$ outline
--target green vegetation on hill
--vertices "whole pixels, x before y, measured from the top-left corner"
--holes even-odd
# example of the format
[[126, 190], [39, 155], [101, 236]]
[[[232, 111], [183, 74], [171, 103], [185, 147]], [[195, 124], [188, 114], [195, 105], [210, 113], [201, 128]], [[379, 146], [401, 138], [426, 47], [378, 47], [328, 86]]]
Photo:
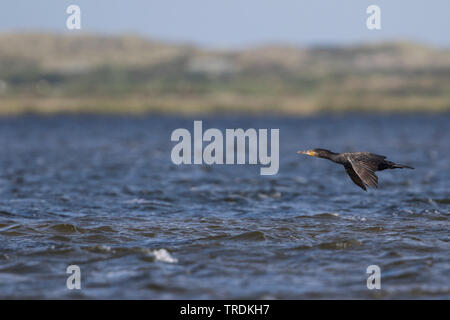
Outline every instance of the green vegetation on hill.
[[187, 45], [178, 45], [151, 41], [133, 36], [110, 37], [89, 35], [22, 34], [0, 34], [0, 114], [28, 112], [100, 112], [135, 113], [151, 111], [179, 113], [218, 112], [274, 112], [300, 114], [327, 111], [450, 111], [450, 51], [426, 47], [418, 44], [397, 42], [343, 47], [300, 48], [285, 46], [269, 46], [233, 51], [206, 50]]

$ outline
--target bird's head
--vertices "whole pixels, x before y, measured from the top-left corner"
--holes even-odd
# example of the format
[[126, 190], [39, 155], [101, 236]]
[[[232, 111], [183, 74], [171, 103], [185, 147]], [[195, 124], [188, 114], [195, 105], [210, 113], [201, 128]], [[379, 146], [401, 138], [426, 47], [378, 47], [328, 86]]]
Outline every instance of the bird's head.
[[300, 154], [304, 154], [315, 157], [322, 158], [329, 158], [330, 155], [335, 154], [329, 150], [325, 149], [315, 148], [317, 149], [313, 149], [305, 151], [299, 151], [296, 153]]

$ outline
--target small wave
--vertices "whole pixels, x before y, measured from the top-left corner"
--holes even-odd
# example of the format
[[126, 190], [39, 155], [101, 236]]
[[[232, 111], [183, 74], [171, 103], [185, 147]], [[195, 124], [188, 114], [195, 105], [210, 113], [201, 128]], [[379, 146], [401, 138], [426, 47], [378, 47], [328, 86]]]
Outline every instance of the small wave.
[[76, 233], [80, 231], [75, 225], [71, 224], [64, 223], [62, 224], [55, 224], [49, 228], [53, 230], [64, 234], [71, 234]]
[[169, 263], [177, 263], [178, 261], [179, 260], [171, 256], [169, 252], [165, 249], [159, 249], [157, 250], [153, 250], [152, 253], [157, 261], [159, 261]]
[[98, 245], [97, 245], [89, 247], [85, 247], [84, 249], [91, 252], [96, 253], [113, 253], [114, 255], [115, 251], [109, 246], [100, 244]]
[[362, 245], [362, 241], [353, 239], [351, 240], [335, 241], [331, 242], [321, 243], [319, 246], [320, 249], [327, 249], [336, 250], [353, 248], [358, 247]]
[[440, 198], [442, 199], [436, 198], [415, 198], [415, 197], [407, 200], [407, 202], [414, 203], [423, 203], [435, 205], [440, 204], [450, 204], [450, 198]]
[[326, 212], [325, 213], [321, 213], [309, 215], [309, 214], [304, 215], [300, 215], [293, 217], [296, 219], [301, 219], [305, 218], [314, 219], [334, 219], [339, 218], [339, 214], [330, 212], [331, 213]]
[[231, 237], [232, 240], [241, 240], [258, 241], [262, 241], [266, 240], [266, 236], [262, 232], [258, 231], [252, 231], [248, 232], [245, 232], [241, 234]]
[[386, 230], [381, 226], [369, 226], [371, 227], [366, 227], [361, 229], [361, 231], [366, 232], [375, 233], [380, 232]]
[[331, 212], [324, 212], [326, 213], [322, 213], [314, 215], [315, 218], [337, 218], [339, 217], [339, 213]]
[[9, 216], [13, 216], [14, 214], [10, 212], [2, 210], [0, 210], [0, 216], [2, 215]]
[[138, 198], [134, 198], [134, 199], [124, 201], [126, 202], [124, 203], [131, 204], [150, 204], [153, 202], [145, 199]]
[[450, 204], [450, 198], [445, 198], [441, 199], [434, 199], [434, 201], [440, 204]]
[[282, 194], [279, 192], [268, 193], [262, 192], [258, 192], [257, 194], [258, 198], [262, 199], [266, 199], [270, 198], [277, 199], [281, 198]]
[[125, 201], [123, 202], [127, 204], [142, 205], [146, 205], [163, 206], [167, 207], [173, 205], [167, 201], [161, 200], [152, 199], [152, 200], [145, 199], [139, 198], [135, 198], [130, 200]]

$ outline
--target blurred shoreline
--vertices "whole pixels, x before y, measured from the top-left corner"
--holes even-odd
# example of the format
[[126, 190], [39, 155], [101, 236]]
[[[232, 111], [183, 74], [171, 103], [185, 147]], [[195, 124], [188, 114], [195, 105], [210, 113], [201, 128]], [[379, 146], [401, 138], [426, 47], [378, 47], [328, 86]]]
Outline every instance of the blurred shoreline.
[[377, 113], [450, 112], [450, 50], [408, 42], [390, 42], [374, 44], [305, 48], [277, 45], [235, 50], [208, 50], [189, 45], [179, 45], [146, 39], [135, 36], [104, 36], [88, 34], [71, 35], [35, 33], [0, 33], [0, 116], [29, 113], [48, 114], [60, 113], [105, 114], [145, 114], [149, 113], [183, 115], [226, 113], [304, 115], [321, 113], [364, 112]]

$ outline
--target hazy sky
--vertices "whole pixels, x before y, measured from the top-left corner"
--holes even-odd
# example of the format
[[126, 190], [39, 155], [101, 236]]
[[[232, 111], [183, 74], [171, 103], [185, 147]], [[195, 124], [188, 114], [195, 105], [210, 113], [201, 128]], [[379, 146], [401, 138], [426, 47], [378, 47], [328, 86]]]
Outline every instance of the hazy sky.
[[[66, 9], [71, 3], [81, 6], [81, 24], [83, 32], [122, 33], [137, 33], [151, 38], [198, 43], [205, 46], [222, 47], [246, 46], [271, 42], [287, 42], [298, 45], [337, 44], [395, 39], [415, 40], [439, 46], [450, 47], [450, 0], [325, 0], [158, 0], [41, 0], [37, 1], [25, 0], [2, 0], [0, 7], [0, 31], [22, 30], [65, 32], [79, 32], [66, 30], [65, 22], [68, 16]], [[373, 3], [381, 7], [381, 30], [371, 31], [366, 28], [366, 8]]]

